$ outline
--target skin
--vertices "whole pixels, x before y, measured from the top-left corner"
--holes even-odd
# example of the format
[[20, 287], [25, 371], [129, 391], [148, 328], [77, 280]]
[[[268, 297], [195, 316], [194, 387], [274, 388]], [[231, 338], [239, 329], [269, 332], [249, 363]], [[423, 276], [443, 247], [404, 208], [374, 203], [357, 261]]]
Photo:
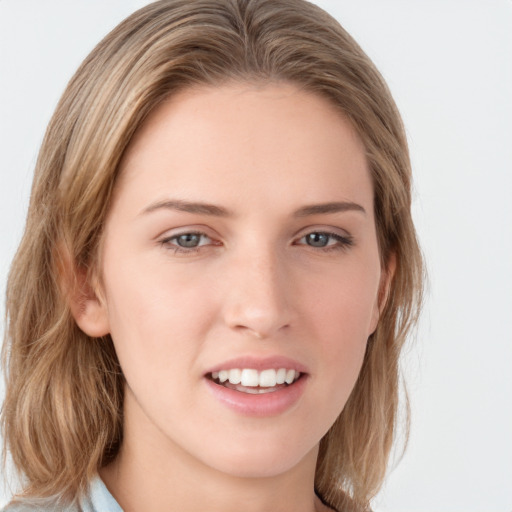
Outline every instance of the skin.
[[[125, 511], [287, 511], [308, 512], [328, 509], [314, 495], [314, 475], [319, 442], [344, 407], [361, 367], [368, 336], [375, 330], [379, 316], [379, 295], [388, 280], [380, 265], [373, 208], [373, 189], [362, 144], [347, 120], [324, 99], [286, 83], [261, 85], [234, 84], [185, 90], [158, 107], [138, 130], [122, 161], [120, 177], [106, 224], [101, 256], [101, 286], [87, 293], [85, 303], [75, 304], [75, 316], [82, 330], [95, 336], [111, 333], [126, 380], [124, 442], [116, 461], [101, 471], [102, 478]], [[236, 412], [214, 398], [205, 385], [206, 370], [233, 357], [285, 355], [307, 366], [307, 381], [300, 399], [279, 415], [256, 417]], [[180, 211], [160, 205], [170, 199], [213, 204], [231, 212], [225, 216]], [[350, 202], [349, 210], [296, 216], [296, 211], [307, 206], [334, 202]], [[196, 249], [178, 248], [177, 234], [201, 232]], [[311, 245], [310, 233], [335, 233], [343, 242], [327, 234], [325, 248]]]

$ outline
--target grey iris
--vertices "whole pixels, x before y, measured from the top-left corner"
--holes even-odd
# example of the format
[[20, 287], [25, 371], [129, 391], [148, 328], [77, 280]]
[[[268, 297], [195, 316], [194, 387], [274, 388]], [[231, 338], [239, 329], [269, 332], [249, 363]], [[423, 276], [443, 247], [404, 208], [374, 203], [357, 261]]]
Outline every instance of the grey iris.
[[329, 240], [329, 235], [328, 235], [324, 233], [311, 233], [307, 235], [306, 236], [306, 240], [308, 244], [308, 245], [316, 247], [324, 247], [328, 244]]
[[190, 248], [198, 246], [201, 236], [202, 235], [190, 233], [188, 234], [184, 234], [177, 237], [177, 243], [182, 247]]

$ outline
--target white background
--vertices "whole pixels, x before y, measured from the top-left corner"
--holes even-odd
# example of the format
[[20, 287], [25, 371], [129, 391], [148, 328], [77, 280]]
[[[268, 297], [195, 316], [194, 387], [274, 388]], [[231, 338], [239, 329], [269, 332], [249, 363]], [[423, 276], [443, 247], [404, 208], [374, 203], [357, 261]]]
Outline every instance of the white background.
[[[375, 62], [388, 81], [406, 123], [415, 175], [414, 212], [430, 275], [430, 289], [418, 338], [409, 348], [405, 363], [413, 407], [412, 435], [407, 453], [390, 475], [374, 506], [377, 512], [512, 512], [512, 34], [512, 0], [318, 0], [318, 4], [337, 17]], [[141, 0], [0, 0], [0, 286], [3, 294], [9, 264], [21, 235], [36, 155], [45, 128], [58, 99], [74, 70], [97, 42], [124, 17], [148, 1]], [[0, 487], [0, 505], [6, 502], [8, 491]]]

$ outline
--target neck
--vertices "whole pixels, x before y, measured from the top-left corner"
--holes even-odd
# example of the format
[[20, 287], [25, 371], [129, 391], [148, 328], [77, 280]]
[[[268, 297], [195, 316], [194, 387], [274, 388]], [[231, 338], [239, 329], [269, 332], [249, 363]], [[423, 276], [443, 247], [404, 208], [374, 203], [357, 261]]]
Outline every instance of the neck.
[[[249, 512], [267, 512], [271, 510], [277, 512], [311, 512], [322, 509], [319, 500], [314, 496], [313, 482], [304, 478], [300, 471], [276, 477], [254, 478], [235, 477], [208, 470], [189, 472], [180, 464], [169, 464], [164, 471], [160, 467], [157, 475], [155, 471], [140, 470], [135, 459], [127, 463], [121, 454], [113, 464], [101, 470], [100, 474], [108, 488], [125, 512], [133, 512], [143, 510], [161, 511], [178, 510], [185, 512], [204, 510], [211, 512], [238, 512], [242, 510]], [[306, 479], [308, 485], [301, 485]]]

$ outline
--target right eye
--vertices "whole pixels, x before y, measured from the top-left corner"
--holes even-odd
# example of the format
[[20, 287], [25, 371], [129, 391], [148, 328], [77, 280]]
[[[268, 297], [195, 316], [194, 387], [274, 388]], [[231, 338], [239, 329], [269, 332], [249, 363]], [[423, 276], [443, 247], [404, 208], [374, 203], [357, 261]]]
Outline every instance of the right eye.
[[188, 252], [197, 252], [201, 246], [214, 245], [213, 240], [204, 233], [200, 232], [186, 232], [164, 238], [160, 243], [165, 247], [171, 249], [175, 252], [187, 253]]

